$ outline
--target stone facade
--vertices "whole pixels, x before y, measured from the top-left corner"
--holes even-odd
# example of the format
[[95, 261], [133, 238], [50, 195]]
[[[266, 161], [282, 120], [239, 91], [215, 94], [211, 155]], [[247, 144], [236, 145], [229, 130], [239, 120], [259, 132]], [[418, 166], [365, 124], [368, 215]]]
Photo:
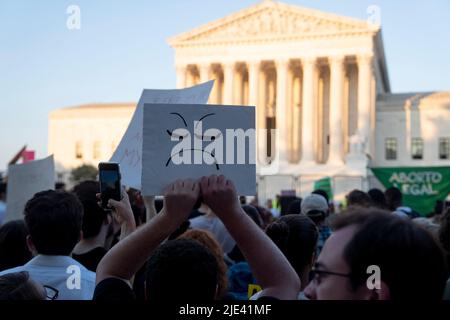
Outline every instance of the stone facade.
[[[368, 167], [373, 166], [415, 166], [450, 165], [450, 157], [444, 158], [446, 148], [450, 149], [450, 130], [446, 124], [450, 117], [450, 93], [421, 93], [395, 94], [391, 93], [380, 27], [355, 19], [272, 1], [263, 1], [249, 8], [169, 39], [169, 44], [175, 49], [175, 65], [178, 89], [214, 79], [215, 83], [209, 104], [256, 105], [257, 129], [276, 129], [274, 134], [257, 134], [257, 156], [258, 192], [261, 200], [272, 197], [284, 189], [295, 189], [299, 195], [311, 192], [315, 180], [325, 176], [333, 177], [334, 194], [339, 198], [354, 188], [366, 189], [377, 184]], [[134, 108], [133, 104], [84, 106], [55, 111], [50, 118], [49, 153], [54, 153], [60, 170], [64, 170], [85, 162], [92, 163], [108, 159], [126, 128]], [[83, 151], [83, 158], [78, 157], [80, 147]]]

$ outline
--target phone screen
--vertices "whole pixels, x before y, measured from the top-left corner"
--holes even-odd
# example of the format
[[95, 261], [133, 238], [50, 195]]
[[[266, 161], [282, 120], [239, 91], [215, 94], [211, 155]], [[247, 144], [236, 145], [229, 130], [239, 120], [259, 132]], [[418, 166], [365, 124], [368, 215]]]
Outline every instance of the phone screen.
[[113, 199], [119, 201], [120, 201], [121, 197], [120, 175], [118, 167], [112, 167], [108, 166], [108, 168], [103, 168], [100, 166], [99, 174], [100, 182], [102, 205], [103, 207], [107, 208], [107, 203], [109, 199]]

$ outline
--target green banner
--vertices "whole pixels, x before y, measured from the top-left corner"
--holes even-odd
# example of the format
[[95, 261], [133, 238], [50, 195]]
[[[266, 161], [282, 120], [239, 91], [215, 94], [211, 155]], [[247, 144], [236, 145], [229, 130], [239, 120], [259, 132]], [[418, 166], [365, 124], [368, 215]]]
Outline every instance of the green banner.
[[404, 205], [411, 207], [422, 215], [426, 215], [434, 210], [434, 207], [437, 200], [444, 200], [450, 192], [450, 167], [390, 167], [388, 168], [371, 168], [373, 173], [386, 188], [392, 187], [397, 187], [402, 192]]
[[333, 195], [331, 179], [330, 177], [326, 177], [319, 180], [315, 181], [314, 186], [314, 190], [320, 189], [324, 190], [327, 194], [331, 202], [333, 199]]

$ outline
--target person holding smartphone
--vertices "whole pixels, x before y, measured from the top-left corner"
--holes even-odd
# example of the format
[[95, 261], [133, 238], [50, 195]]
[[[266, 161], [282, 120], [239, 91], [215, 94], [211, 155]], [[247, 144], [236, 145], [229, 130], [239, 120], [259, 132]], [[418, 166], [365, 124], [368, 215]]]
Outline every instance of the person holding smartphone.
[[[136, 229], [136, 225], [128, 195], [121, 183], [121, 177], [119, 165], [118, 163], [106, 162], [102, 162], [98, 164], [99, 172], [100, 193], [97, 195], [100, 200], [99, 205], [105, 210], [109, 210], [113, 212], [113, 231], [115, 236], [118, 232], [119, 227], [120, 229], [120, 240], [124, 238]], [[113, 238], [111, 246], [115, 244], [114, 239]]]
[[98, 264], [103, 257], [110, 248], [116, 234], [120, 232], [122, 239], [135, 229], [134, 219], [128, 197], [125, 191], [121, 189], [120, 182], [120, 174], [118, 164], [112, 163], [99, 163], [100, 181], [84, 181], [75, 186], [72, 191], [78, 198], [82, 204], [84, 209], [82, 229], [83, 233], [81, 239], [74, 248], [72, 255], [73, 258], [82, 264], [88, 269], [95, 272]]

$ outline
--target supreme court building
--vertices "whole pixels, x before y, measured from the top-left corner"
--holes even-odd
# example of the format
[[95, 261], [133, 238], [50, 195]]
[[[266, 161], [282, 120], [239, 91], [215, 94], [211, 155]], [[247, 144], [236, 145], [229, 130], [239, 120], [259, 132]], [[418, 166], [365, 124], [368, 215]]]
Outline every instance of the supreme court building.
[[[168, 39], [175, 52], [175, 65], [178, 89], [214, 79], [215, 83], [209, 100], [209, 104], [256, 105], [257, 129], [276, 129], [273, 134], [257, 134], [257, 172], [258, 194], [261, 200], [269, 198], [283, 190], [294, 190], [303, 195], [311, 191], [314, 181], [324, 177], [332, 177], [334, 194], [339, 198], [354, 188], [366, 190], [373, 186], [380, 186], [370, 171], [370, 167], [389, 166], [439, 166], [450, 165], [450, 126], [446, 125], [450, 119], [450, 92], [405, 93], [391, 94], [385, 51], [380, 27], [364, 21], [273, 1], [266, 0], [231, 15]], [[50, 115], [49, 153], [54, 153], [58, 168], [63, 171], [83, 163], [108, 159], [126, 128], [136, 105], [91, 105], [57, 110]], [[107, 127], [104, 131], [99, 124]]]

